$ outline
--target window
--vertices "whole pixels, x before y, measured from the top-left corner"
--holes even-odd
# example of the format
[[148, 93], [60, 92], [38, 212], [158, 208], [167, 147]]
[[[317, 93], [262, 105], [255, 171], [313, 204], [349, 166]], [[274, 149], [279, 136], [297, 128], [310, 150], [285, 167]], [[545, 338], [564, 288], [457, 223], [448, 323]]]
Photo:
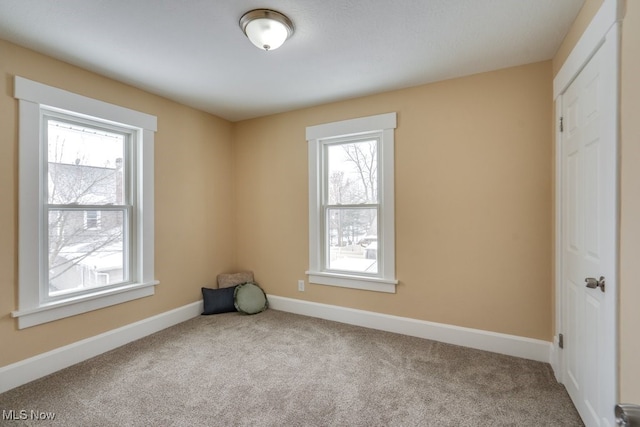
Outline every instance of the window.
[[[132, 143], [136, 138], [136, 130], [80, 118], [71, 114], [49, 111], [42, 106], [42, 152], [44, 157], [41, 168], [46, 172], [45, 223], [48, 228], [48, 240], [41, 245], [45, 252], [42, 256], [48, 263], [43, 272], [45, 281], [48, 285], [41, 296], [41, 300], [53, 300], [73, 294], [89, 294], [97, 287], [115, 284], [129, 283], [135, 275], [130, 269], [133, 264], [131, 244], [136, 225], [131, 221], [134, 205], [132, 185], [126, 185], [135, 167], [132, 162]], [[119, 278], [114, 284], [98, 278], [102, 274]]]
[[15, 97], [20, 101], [19, 122], [20, 155], [19, 190], [19, 309], [12, 313], [22, 328], [151, 295], [154, 291], [153, 250], [153, 138], [156, 127], [156, 117], [88, 98], [21, 78], [15, 77]]
[[308, 274], [310, 283], [394, 293], [397, 282], [395, 275], [394, 188], [393, 178], [395, 113], [379, 115], [308, 127], [306, 131], [309, 145], [309, 173], [310, 257]]

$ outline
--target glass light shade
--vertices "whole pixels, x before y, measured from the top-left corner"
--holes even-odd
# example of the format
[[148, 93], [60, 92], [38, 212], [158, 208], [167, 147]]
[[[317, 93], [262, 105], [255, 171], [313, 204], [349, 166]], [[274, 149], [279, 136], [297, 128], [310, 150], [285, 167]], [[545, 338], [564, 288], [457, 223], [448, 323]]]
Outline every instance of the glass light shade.
[[275, 11], [264, 9], [259, 9], [248, 12], [241, 18], [240, 23], [241, 28], [252, 43], [257, 47], [265, 51], [277, 49], [293, 34], [293, 24], [287, 17]]
[[270, 19], [262, 18], [264, 19], [256, 19], [250, 22], [245, 29], [246, 34], [250, 41], [257, 47], [264, 50], [273, 50], [278, 48], [284, 43], [288, 36], [288, 32], [285, 26], [280, 22]]

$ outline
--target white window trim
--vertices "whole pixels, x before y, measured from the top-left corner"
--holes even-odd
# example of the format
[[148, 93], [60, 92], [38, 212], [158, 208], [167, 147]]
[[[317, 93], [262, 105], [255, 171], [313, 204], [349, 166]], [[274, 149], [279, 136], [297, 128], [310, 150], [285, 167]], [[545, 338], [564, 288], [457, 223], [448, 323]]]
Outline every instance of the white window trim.
[[[14, 82], [14, 97], [19, 101], [19, 309], [11, 313], [12, 317], [18, 318], [18, 329], [24, 328], [79, 314], [155, 294], [155, 285], [160, 284], [154, 277], [154, 136], [157, 129], [157, 117], [76, 94], [16, 76]], [[41, 303], [40, 287], [42, 271], [40, 267], [40, 237], [43, 227], [43, 206], [41, 202], [44, 192], [41, 166], [44, 155], [40, 138], [41, 107], [69, 113], [137, 129], [140, 140], [137, 146], [137, 169], [139, 185], [136, 216], [139, 222], [136, 230], [137, 250], [135, 257], [138, 262], [137, 276], [135, 282], [118, 287], [48, 303]]]
[[[394, 188], [394, 130], [397, 125], [396, 112], [306, 127], [306, 138], [308, 142], [309, 178], [309, 269], [306, 273], [310, 283], [390, 293], [395, 293], [398, 281], [395, 276], [395, 222], [394, 211], [395, 207]], [[322, 139], [363, 135], [375, 132], [382, 132], [379, 163], [380, 161], [381, 186], [380, 196], [382, 208], [380, 214], [380, 235], [382, 244], [381, 257], [378, 261], [379, 274], [375, 277], [355, 274], [338, 274], [324, 269], [322, 257], [323, 249], [323, 231], [321, 210], [322, 185], [320, 172], [322, 167]]]

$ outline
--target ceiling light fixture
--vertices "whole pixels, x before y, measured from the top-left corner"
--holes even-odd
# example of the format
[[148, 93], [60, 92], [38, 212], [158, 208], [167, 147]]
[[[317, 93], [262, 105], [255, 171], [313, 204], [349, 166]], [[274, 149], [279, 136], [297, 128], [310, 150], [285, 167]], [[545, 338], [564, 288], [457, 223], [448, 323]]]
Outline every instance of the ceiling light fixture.
[[266, 51], [277, 49], [294, 33], [294, 27], [292, 21], [287, 17], [279, 12], [267, 9], [255, 9], [244, 14], [241, 18], [239, 24], [245, 34], [252, 43], [257, 47]]

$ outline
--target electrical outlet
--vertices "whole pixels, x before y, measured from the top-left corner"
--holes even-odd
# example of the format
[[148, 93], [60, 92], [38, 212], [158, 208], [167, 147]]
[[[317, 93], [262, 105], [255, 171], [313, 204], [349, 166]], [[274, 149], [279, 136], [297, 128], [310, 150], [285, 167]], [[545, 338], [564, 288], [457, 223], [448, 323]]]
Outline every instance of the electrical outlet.
[[301, 292], [305, 290], [305, 284], [304, 280], [298, 280], [298, 291], [302, 291]]

